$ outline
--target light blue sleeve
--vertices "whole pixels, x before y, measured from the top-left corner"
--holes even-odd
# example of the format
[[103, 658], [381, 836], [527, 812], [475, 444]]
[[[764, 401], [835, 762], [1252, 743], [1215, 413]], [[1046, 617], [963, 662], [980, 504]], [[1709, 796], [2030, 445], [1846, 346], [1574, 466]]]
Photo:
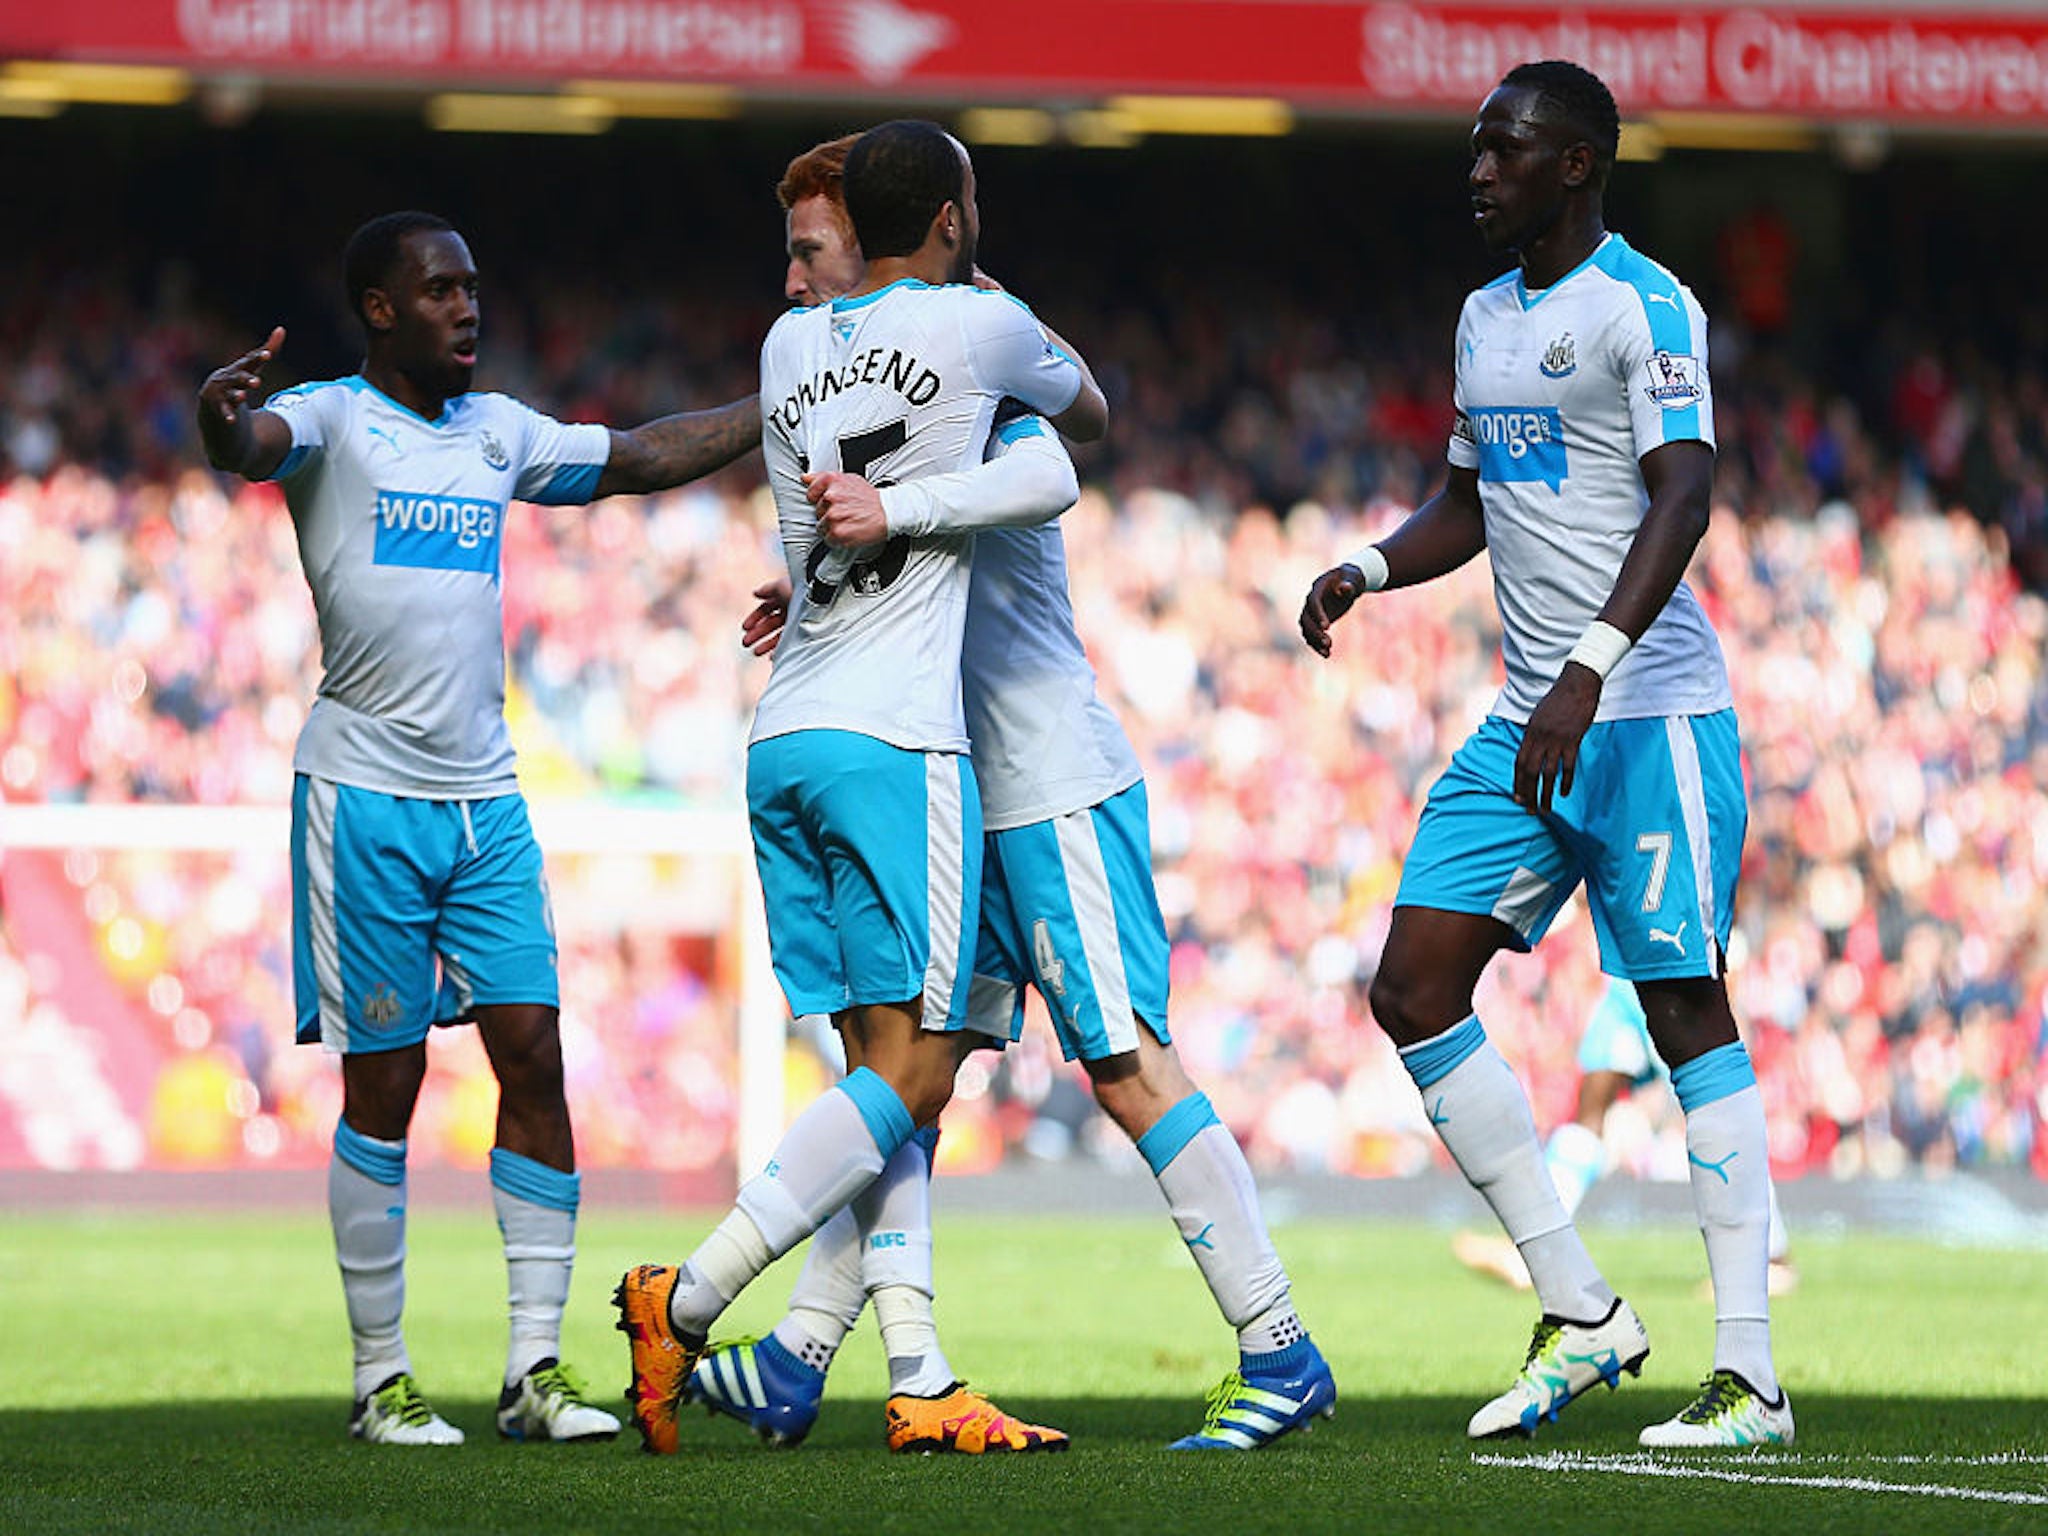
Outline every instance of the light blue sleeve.
[[548, 505], [581, 505], [589, 502], [611, 454], [611, 429], [601, 424], [565, 424], [522, 404], [508, 401], [520, 419], [522, 448], [514, 495], [519, 500]]
[[350, 392], [343, 381], [316, 381], [280, 391], [269, 397], [262, 408], [284, 420], [291, 433], [292, 445], [276, 469], [266, 478], [281, 482], [294, 476], [323, 455], [329, 443], [338, 440], [344, 428]]
[[1665, 270], [1619, 242], [1610, 242], [1595, 259], [1624, 290], [1617, 300], [1618, 315], [1609, 331], [1612, 365], [1626, 392], [1638, 458], [1667, 443], [1687, 440], [1715, 444], [1705, 316], [1693, 295]]

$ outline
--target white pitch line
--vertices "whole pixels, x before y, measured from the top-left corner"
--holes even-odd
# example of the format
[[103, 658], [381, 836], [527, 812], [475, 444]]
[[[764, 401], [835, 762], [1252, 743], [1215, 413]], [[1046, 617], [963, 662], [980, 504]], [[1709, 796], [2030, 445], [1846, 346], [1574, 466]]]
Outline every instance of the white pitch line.
[[1747, 1464], [1753, 1466], [1863, 1465], [1977, 1467], [2048, 1466], [2048, 1455], [2014, 1452], [1983, 1453], [1974, 1455], [1858, 1455], [1755, 1451], [1747, 1454]]
[[1514, 1456], [1476, 1452], [1472, 1458], [1475, 1465], [1552, 1472], [1583, 1472], [1826, 1489], [1876, 1493], [1895, 1493], [1928, 1497], [2048, 1507], [2048, 1494], [1967, 1488], [1936, 1484], [1901, 1484], [1856, 1477], [1771, 1476], [1716, 1467], [1672, 1464], [1640, 1456], [1597, 1458], [1571, 1453]]

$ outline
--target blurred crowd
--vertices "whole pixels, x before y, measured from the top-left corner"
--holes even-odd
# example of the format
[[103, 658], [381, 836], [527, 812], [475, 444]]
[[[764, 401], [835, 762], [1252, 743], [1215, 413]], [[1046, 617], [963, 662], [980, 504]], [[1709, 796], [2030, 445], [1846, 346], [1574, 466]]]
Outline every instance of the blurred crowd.
[[[1722, 503], [1691, 575], [1727, 650], [1748, 752], [1752, 815], [1730, 977], [1768, 1101], [1774, 1159], [1784, 1174], [2023, 1164], [2048, 1177], [2048, 948], [2039, 929], [2048, 872], [2048, 607], [2031, 590], [2048, 578], [2048, 385], [2040, 371], [1890, 333], [1887, 367], [1838, 392], [1735, 325], [1719, 364]], [[1294, 619], [1308, 582], [1425, 495], [1443, 460], [1455, 281], [1333, 317], [1278, 288], [1219, 292], [1172, 277], [1140, 301], [1111, 305], [1078, 282], [1050, 318], [1089, 347], [1118, 412], [1111, 446], [1081, 456], [1086, 495], [1065, 521], [1079, 624], [1149, 773], [1160, 892], [1173, 935], [1174, 1037], [1261, 1167], [1399, 1175], [1443, 1155], [1365, 1000], [1424, 791], [1497, 687], [1497, 630], [1483, 562], [1429, 588], [1370, 600], [1341, 629], [1329, 663], [1303, 650]], [[277, 806], [289, 796], [291, 747], [318, 678], [317, 637], [281, 495], [200, 469], [189, 414], [199, 378], [253, 341], [192, 301], [173, 267], [131, 281], [17, 273], [0, 298], [0, 788], [6, 801]], [[323, 1156], [338, 1090], [319, 1051], [290, 1049], [289, 890], [281, 858], [225, 851], [8, 854], [0, 881], [12, 902], [37, 868], [74, 905], [77, 933], [131, 1009], [152, 1080], [145, 1111], [124, 1113], [99, 1021], [0, 908], [0, 1122], [12, 1114], [28, 1161], [53, 1165], [310, 1161]], [[503, 547], [512, 722], [532, 798], [647, 801], [737, 814], [745, 723], [767, 668], [736, 643], [752, 588], [781, 564], [756, 461], [657, 499], [515, 513]], [[615, 866], [566, 854], [554, 860], [571, 1088], [585, 1164], [711, 1169], [731, 1159], [744, 863], [652, 865], [638, 900], [618, 899]], [[487, 269], [483, 384], [572, 418], [626, 422], [747, 392], [753, 343], [774, 311], [561, 283], [496, 294]], [[1004, 1157], [1126, 1156], [1038, 1020], [1019, 1049], [969, 1064], [941, 1146], [955, 1167], [987, 1167]], [[1590, 926], [1575, 902], [1540, 951], [1494, 968], [1479, 1013], [1528, 1081], [1545, 1127], [1571, 1112], [1578, 1031], [1600, 988]], [[494, 1099], [481, 1053], [460, 1033], [443, 1043], [414, 1143], [457, 1162], [484, 1156]], [[1619, 1115], [1619, 1157], [1646, 1176], [1682, 1176], [1684, 1153], [1670, 1104], [1654, 1092]], [[280, 385], [338, 354], [316, 325], [287, 343]], [[711, 901], [664, 902], [665, 881], [733, 884]], [[796, 1064], [792, 1094], [823, 1068]]]

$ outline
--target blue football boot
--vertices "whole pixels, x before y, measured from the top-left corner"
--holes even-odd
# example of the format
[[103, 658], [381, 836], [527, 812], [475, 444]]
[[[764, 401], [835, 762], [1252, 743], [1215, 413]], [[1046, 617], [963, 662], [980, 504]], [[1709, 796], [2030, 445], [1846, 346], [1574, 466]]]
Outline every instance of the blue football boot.
[[1283, 1350], [1269, 1354], [1241, 1356], [1239, 1369], [1228, 1374], [1208, 1395], [1206, 1417], [1201, 1429], [1172, 1443], [1175, 1450], [1255, 1450], [1296, 1429], [1308, 1430], [1315, 1419], [1334, 1416], [1337, 1389], [1327, 1364], [1312, 1341], [1305, 1336]]
[[748, 1425], [764, 1442], [777, 1447], [795, 1447], [805, 1438], [818, 1416], [825, 1373], [801, 1361], [772, 1336], [761, 1340], [745, 1339], [713, 1345], [688, 1377], [682, 1393], [684, 1401], [703, 1403], [710, 1412], [728, 1415]]

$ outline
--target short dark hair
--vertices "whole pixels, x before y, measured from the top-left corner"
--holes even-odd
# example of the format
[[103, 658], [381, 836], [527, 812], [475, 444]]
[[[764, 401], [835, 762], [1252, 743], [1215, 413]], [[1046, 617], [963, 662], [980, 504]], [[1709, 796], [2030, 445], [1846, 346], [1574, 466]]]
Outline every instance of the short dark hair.
[[1598, 178], [1603, 179], [1616, 158], [1619, 140], [1619, 117], [1616, 103], [1607, 86], [1597, 76], [1577, 63], [1556, 59], [1520, 64], [1506, 73], [1500, 85], [1534, 90], [1552, 113], [1593, 147], [1598, 163]]
[[351, 312], [359, 319], [364, 319], [363, 298], [368, 289], [386, 287], [399, 263], [403, 241], [417, 232], [454, 232], [451, 224], [440, 216], [420, 211], [400, 211], [382, 215], [363, 224], [350, 236], [343, 253], [344, 278]]
[[859, 246], [868, 259], [911, 254], [921, 247], [939, 210], [949, 201], [959, 201], [964, 191], [964, 168], [960, 151], [951, 137], [937, 124], [921, 120], [894, 120], [863, 133], [848, 154], [842, 180], [843, 199]]

